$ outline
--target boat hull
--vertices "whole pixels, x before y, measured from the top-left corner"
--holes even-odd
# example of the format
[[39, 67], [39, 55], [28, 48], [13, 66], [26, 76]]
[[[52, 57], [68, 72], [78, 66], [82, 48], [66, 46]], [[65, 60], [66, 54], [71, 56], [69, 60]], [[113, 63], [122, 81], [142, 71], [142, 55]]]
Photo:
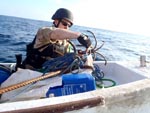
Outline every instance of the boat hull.
[[[0, 112], [5, 113], [11, 112], [12, 113], [63, 113], [101, 113], [146, 113], [150, 112], [149, 105], [150, 107], [150, 81], [147, 77], [149, 73], [144, 73], [148, 71], [141, 71], [141, 73], [135, 70], [128, 69], [129, 67], [128, 68], [118, 64], [117, 63], [116, 68], [113, 63], [110, 66], [112, 65], [111, 69], [109, 69], [110, 73], [115, 73], [119, 68], [121, 76], [124, 77], [127, 73], [126, 77], [130, 76], [131, 79], [127, 81], [126, 80], [121, 82], [121, 78], [117, 86], [108, 88], [93, 90], [95, 91], [90, 91], [85, 93], [81, 93], [72, 95], [57, 97], [48, 98], [35, 100], [23, 101], [4, 103], [0, 104]], [[107, 72], [109, 71], [104, 68], [108, 68], [102, 66], [103, 70]], [[126, 73], [125, 73], [120, 69], [126, 70]], [[136, 76], [137, 75], [138, 76], [134, 78], [131, 76]], [[117, 72], [116, 75], [117, 77]]]

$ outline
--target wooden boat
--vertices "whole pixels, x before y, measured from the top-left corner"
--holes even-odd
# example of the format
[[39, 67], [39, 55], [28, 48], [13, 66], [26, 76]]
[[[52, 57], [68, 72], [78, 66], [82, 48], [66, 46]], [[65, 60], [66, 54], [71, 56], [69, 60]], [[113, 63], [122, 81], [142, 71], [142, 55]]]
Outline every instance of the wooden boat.
[[116, 86], [107, 88], [97, 88], [96, 90], [70, 95], [55, 97], [32, 100], [30, 100], [18, 101], [2, 103], [0, 105], [0, 113], [149, 113], [150, 111], [150, 82], [149, 78], [150, 74], [150, 67], [149, 65], [141, 67], [139, 62], [117, 62], [109, 61], [106, 66], [105, 66], [103, 61], [95, 61], [94, 63], [98, 65], [103, 71], [105, 75], [104, 79], [105, 78], [107, 78], [115, 81], [116, 82]]

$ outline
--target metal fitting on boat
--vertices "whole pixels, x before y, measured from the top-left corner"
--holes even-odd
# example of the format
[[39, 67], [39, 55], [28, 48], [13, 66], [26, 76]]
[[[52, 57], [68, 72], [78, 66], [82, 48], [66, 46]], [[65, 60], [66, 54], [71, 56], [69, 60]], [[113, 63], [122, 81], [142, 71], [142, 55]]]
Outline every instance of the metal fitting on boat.
[[146, 67], [146, 56], [145, 55], [141, 55], [140, 58], [140, 66], [142, 67]]

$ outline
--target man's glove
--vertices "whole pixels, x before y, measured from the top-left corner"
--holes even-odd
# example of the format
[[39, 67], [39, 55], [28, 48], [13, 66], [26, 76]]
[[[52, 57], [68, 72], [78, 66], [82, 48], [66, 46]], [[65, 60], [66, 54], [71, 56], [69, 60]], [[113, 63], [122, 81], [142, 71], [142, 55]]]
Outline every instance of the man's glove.
[[89, 37], [83, 34], [81, 34], [77, 39], [79, 42], [81, 44], [87, 48], [89, 48], [91, 45], [91, 40], [88, 38]]

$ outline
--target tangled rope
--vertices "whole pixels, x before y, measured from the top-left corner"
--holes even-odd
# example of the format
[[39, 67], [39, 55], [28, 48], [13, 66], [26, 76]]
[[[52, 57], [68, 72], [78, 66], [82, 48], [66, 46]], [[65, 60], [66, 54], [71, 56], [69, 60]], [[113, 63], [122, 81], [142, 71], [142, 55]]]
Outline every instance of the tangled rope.
[[101, 57], [102, 57], [105, 62], [105, 66], [107, 63], [107, 61], [105, 57], [99, 52], [97, 51], [102, 48], [105, 42], [103, 41], [102, 40], [102, 45], [99, 47], [97, 47], [97, 40], [94, 33], [88, 30], [86, 31], [89, 32], [93, 35], [93, 37], [95, 40], [95, 45], [90, 51], [90, 52], [93, 56], [94, 61], [96, 58], [96, 54], [97, 54]]
[[[116, 82], [110, 79], [108, 79], [104, 78], [104, 73], [100, 68], [98, 65], [94, 64], [94, 68], [92, 74], [94, 77], [96, 81], [96, 86], [100, 88], [106, 88], [111, 87], [116, 85]], [[97, 40], [94, 33], [88, 30], [86, 31], [90, 33], [93, 35], [93, 36], [95, 40], [95, 45], [89, 52], [89, 54], [92, 54], [94, 60], [95, 60], [97, 56], [96, 57], [97, 54], [104, 59], [105, 63], [105, 66], [107, 64], [107, 60], [106, 59], [102, 54], [97, 51], [102, 48], [105, 42], [103, 41], [101, 42], [103, 42], [101, 46], [99, 47], [97, 47]], [[103, 82], [109, 82], [110, 84], [111, 85], [107, 85]]]
[[[96, 86], [100, 88], [106, 88], [111, 87], [116, 85], [116, 82], [110, 79], [108, 79], [104, 78], [104, 72], [102, 71], [98, 65], [94, 64], [94, 69], [92, 73], [92, 74], [94, 77], [96, 82]], [[108, 82], [111, 84], [107, 85], [103, 82]]]
[[98, 46], [97, 48], [97, 40], [94, 33], [88, 30], [86, 31], [90, 33], [91, 33], [95, 41], [95, 43], [94, 47], [89, 47], [86, 51], [78, 50], [78, 53], [83, 54], [91, 54], [93, 57], [94, 62], [97, 56], [98, 55], [103, 58], [104, 62], [105, 60], [105, 66], [107, 63], [107, 61], [105, 57], [104, 58], [104, 54], [103, 56], [99, 51], [98, 53], [99, 49], [101, 49], [102, 48], [105, 42], [103, 40], [102, 43], [99, 48]]

